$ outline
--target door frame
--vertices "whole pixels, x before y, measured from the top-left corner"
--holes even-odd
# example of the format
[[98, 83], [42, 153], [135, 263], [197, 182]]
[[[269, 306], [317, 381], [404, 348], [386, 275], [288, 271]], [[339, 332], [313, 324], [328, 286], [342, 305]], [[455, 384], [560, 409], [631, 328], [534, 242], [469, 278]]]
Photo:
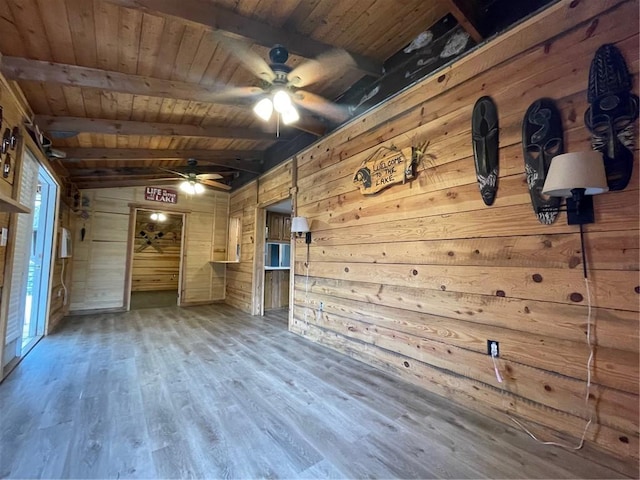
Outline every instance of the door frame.
[[[39, 337], [44, 336], [48, 328], [49, 317], [52, 293], [51, 288], [53, 281], [54, 268], [56, 255], [56, 248], [60, 243], [55, 241], [57, 232], [58, 193], [59, 187], [53, 177], [43, 165], [39, 163], [38, 176], [39, 181], [42, 178], [46, 184], [47, 209], [44, 214], [45, 218], [43, 219], [42, 201], [44, 189], [41, 188], [41, 197], [40, 220], [43, 220], [44, 226], [43, 235], [38, 236], [42, 241], [42, 249], [43, 259], [41, 268], [40, 283], [38, 289], [38, 311], [42, 308], [41, 314], [39, 317], [40, 322], [36, 324], [35, 337]], [[32, 315], [34, 311], [35, 302], [32, 302]], [[46, 290], [43, 292], [42, 283], [45, 283]], [[44, 292], [44, 298], [40, 297]], [[47, 270], [45, 276], [45, 265]], [[32, 248], [36, 247], [32, 244]]]
[[159, 208], [154, 208], [148, 205], [134, 204], [129, 204], [130, 209], [129, 218], [129, 227], [127, 249], [127, 254], [125, 272], [125, 281], [123, 295], [123, 304], [126, 311], [130, 311], [132, 275], [133, 257], [135, 245], [135, 235], [137, 215], [137, 211], [151, 211], [149, 212], [160, 211], [175, 215], [182, 215], [179, 275], [178, 282], [178, 295], [177, 306], [181, 306], [183, 290], [183, 272], [185, 267], [184, 256], [186, 226], [189, 211], [163, 206]]
[[[253, 271], [252, 315], [257, 315], [264, 316], [264, 292], [265, 288], [264, 281], [265, 273], [264, 266], [264, 260], [266, 244], [266, 223], [267, 209], [290, 198], [293, 203], [293, 196], [289, 193], [287, 196], [276, 199], [272, 199], [267, 203], [257, 205], [255, 209], [255, 233]], [[295, 253], [294, 246], [295, 242], [290, 237], [290, 252], [292, 265], [290, 269], [290, 286], [295, 264]], [[289, 310], [293, 308], [292, 300], [293, 300], [291, 287], [289, 287]], [[293, 209], [290, 215], [293, 216]]]

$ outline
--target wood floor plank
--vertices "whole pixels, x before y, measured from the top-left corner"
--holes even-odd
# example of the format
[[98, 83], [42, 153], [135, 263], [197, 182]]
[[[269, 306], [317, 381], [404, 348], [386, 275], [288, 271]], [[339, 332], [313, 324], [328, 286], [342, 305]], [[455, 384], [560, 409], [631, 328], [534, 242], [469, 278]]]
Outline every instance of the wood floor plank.
[[638, 478], [638, 466], [610, 458], [588, 446], [578, 453], [538, 444], [520, 430], [499, 423], [453, 404], [406, 382], [287, 332], [287, 310], [269, 312], [265, 317], [252, 317], [223, 304], [185, 308], [171, 307], [68, 318], [54, 334], [42, 340], [0, 386], [0, 478], [517, 478]]

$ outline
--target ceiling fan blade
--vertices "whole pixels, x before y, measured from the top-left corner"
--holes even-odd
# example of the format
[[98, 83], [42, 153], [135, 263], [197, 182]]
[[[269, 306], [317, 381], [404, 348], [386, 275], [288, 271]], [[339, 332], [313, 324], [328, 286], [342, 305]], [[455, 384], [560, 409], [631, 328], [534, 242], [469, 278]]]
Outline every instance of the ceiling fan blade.
[[218, 182], [211, 180], [200, 180], [200, 183], [207, 186], [214, 188], [225, 190], [231, 190], [230, 186], [223, 183]]
[[178, 171], [169, 169], [165, 167], [158, 166], [157, 168], [166, 172], [174, 174], [184, 178], [189, 178], [189, 175], [186, 174]]
[[293, 96], [295, 102], [302, 107], [322, 117], [339, 124], [350, 118], [350, 117], [347, 107], [336, 104], [320, 96], [307, 91], [298, 90]]
[[267, 62], [257, 53], [252, 50], [249, 43], [236, 39], [231, 38], [221, 33], [216, 32], [216, 36], [218, 40], [219, 45], [232, 55], [236, 57], [244, 66], [256, 76], [271, 83], [275, 78], [275, 74]]
[[264, 90], [258, 87], [250, 86], [245, 87], [225, 87], [219, 92], [215, 93], [215, 99], [212, 100], [212, 102], [224, 100], [234, 100], [232, 99], [243, 100], [250, 99], [253, 97], [264, 94]]
[[301, 63], [290, 72], [287, 77], [290, 85], [297, 87], [305, 87], [323, 78], [335, 76], [340, 72], [352, 67], [356, 65], [354, 60], [350, 54], [342, 49], [333, 49], [318, 55], [315, 59], [311, 59]]
[[223, 176], [217, 173], [203, 173], [201, 174], [197, 174], [196, 176], [197, 180], [201, 181], [204, 180], [216, 180], [221, 179], [224, 177]]

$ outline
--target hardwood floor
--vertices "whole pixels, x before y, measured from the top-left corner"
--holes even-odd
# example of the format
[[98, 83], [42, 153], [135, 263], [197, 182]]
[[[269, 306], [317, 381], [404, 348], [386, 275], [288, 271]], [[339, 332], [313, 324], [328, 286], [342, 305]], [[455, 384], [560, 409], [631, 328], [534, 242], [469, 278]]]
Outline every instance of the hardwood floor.
[[8, 478], [404, 478], [622, 478], [625, 465], [589, 450], [579, 454], [538, 444], [523, 433], [466, 410], [340, 354], [308, 342], [286, 331], [286, 311], [277, 311], [264, 318], [249, 316], [223, 305], [179, 309], [175, 307], [70, 318], [56, 334], [46, 337], [0, 386], [0, 477]]

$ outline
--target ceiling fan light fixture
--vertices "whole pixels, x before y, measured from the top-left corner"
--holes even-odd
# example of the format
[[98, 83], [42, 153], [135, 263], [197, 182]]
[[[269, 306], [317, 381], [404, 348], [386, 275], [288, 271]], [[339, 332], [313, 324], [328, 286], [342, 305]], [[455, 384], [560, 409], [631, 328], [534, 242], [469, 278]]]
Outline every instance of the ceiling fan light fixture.
[[[193, 181], [185, 180], [180, 185], [180, 190], [187, 194], [192, 195], [199, 193], [201, 193], [205, 190], [203, 186]], [[200, 187], [199, 189], [196, 187]]]
[[268, 98], [264, 98], [255, 104], [253, 109], [255, 114], [260, 118], [265, 121], [269, 121], [271, 117], [273, 110], [273, 105], [272, 101]]
[[278, 113], [283, 114], [292, 107], [292, 102], [289, 93], [282, 89], [275, 91], [273, 98], [273, 107]]
[[282, 121], [285, 125], [289, 125], [298, 121], [300, 118], [299, 114], [296, 108], [292, 104], [286, 110], [281, 113]]
[[155, 212], [150, 215], [151, 220], [156, 221], [163, 222], [167, 219], [166, 215], [160, 212]]

